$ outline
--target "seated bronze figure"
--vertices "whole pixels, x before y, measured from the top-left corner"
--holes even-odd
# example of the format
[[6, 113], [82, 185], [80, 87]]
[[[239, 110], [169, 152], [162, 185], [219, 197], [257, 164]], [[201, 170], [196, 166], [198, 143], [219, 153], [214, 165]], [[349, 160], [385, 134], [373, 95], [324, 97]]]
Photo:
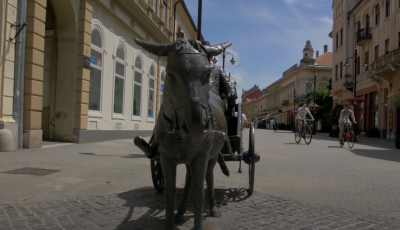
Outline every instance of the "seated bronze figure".
[[[210, 62], [210, 57], [218, 55], [233, 43], [228, 42], [213, 46], [202, 44], [199, 40], [183, 38], [169, 44], [161, 44], [141, 41], [134, 38], [135, 42], [149, 52], [159, 56], [167, 56], [168, 60], [166, 69], [167, 77], [164, 86], [163, 104], [161, 106], [153, 136], [156, 144], [151, 146], [139, 137], [135, 137], [135, 143], [145, 154], [149, 158], [161, 162], [164, 175], [164, 192], [166, 205], [164, 230], [174, 230], [174, 221], [181, 221], [185, 212], [190, 191], [193, 191], [194, 211], [194, 230], [203, 230], [204, 179], [206, 180], [210, 206], [210, 215], [214, 217], [221, 216], [216, 204], [214, 188], [213, 170], [221, 150], [225, 144], [233, 160], [237, 158], [233, 152], [227, 135], [227, 124], [225, 116], [226, 111], [224, 102], [218, 94], [211, 89], [210, 80], [214, 67]], [[178, 210], [176, 217], [174, 217], [174, 208], [176, 188], [176, 169], [178, 164], [186, 164], [187, 172], [183, 199]], [[234, 97], [231, 92], [226, 92], [226, 97]]]

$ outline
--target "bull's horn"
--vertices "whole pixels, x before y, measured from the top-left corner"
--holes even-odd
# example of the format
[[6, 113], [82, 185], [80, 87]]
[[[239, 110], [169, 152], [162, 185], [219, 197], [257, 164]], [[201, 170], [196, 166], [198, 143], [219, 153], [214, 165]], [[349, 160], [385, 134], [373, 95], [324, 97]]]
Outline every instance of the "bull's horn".
[[225, 42], [217, 45], [205, 46], [204, 47], [208, 55], [212, 56], [216, 56], [220, 54], [227, 48], [232, 45], [232, 42]]
[[167, 56], [168, 54], [169, 49], [171, 45], [170, 43], [166, 43], [164, 44], [148, 42], [133, 38], [134, 41], [140, 46], [147, 51], [158, 56]]

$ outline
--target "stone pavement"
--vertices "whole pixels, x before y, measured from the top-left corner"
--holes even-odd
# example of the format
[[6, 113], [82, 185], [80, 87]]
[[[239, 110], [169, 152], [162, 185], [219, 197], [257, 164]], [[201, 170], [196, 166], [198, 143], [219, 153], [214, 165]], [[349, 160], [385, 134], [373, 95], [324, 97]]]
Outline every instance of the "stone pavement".
[[[256, 130], [256, 149], [261, 156], [261, 161], [256, 164], [255, 193], [248, 199], [243, 199], [248, 183], [247, 165], [243, 164], [243, 173], [238, 174], [238, 162], [227, 162], [231, 173], [230, 178], [224, 177], [217, 165], [215, 172], [215, 185], [219, 190], [220, 202], [227, 196], [238, 201], [228, 201], [227, 205], [221, 207], [223, 219], [206, 218], [208, 229], [230, 229], [229, 224], [234, 225], [237, 230], [254, 225], [247, 223], [255, 220], [254, 229], [300, 229], [308, 226], [312, 229], [350, 229], [368, 229], [367, 224], [382, 225], [373, 229], [382, 229], [390, 226], [400, 230], [400, 166], [400, 150], [381, 146], [370, 146], [358, 142], [353, 149], [339, 148], [337, 139], [329, 138], [327, 134], [318, 133], [309, 146], [302, 142], [295, 144], [292, 132], [275, 132], [268, 130]], [[13, 153], [0, 153], [0, 230], [6, 229], [14, 223], [19, 227], [10, 229], [28, 229], [50, 229], [51, 225], [60, 229], [115, 229], [124, 226], [128, 229], [161, 229], [150, 225], [158, 226], [163, 224], [163, 206], [162, 197], [152, 188], [149, 161], [133, 144], [131, 139], [114, 141], [64, 146], [32, 150], [23, 150]], [[52, 170], [57, 170], [41, 176], [3, 173], [9, 171], [28, 167]], [[177, 187], [183, 187], [185, 171], [183, 166], [178, 166]], [[192, 218], [178, 229], [190, 229]], [[243, 139], [247, 150], [248, 128]], [[78, 222], [86, 227], [71, 227]], [[32, 169], [28, 172], [34, 174], [40, 172]], [[349, 227], [343, 228], [341, 224], [348, 224]], [[28, 228], [29, 221], [31, 226], [36, 228]]]
[[[0, 206], [0, 225], [2, 230], [20, 229], [73, 230], [101, 230], [153, 230], [162, 229], [164, 216], [163, 203], [163, 196], [154, 192], [154, 188], [140, 188], [118, 194], [99, 196], [91, 196], [74, 199], [29, 203], [4, 204]], [[306, 204], [302, 202], [279, 198], [257, 192], [248, 198], [244, 189], [217, 189], [217, 199], [225, 205], [219, 207], [223, 215], [221, 219], [205, 217], [205, 230], [213, 230], [266, 229], [271, 230], [286, 229], [315, 230], [336, 229], [340, 230], [349, 229], [368, 229], [372, 230], [385, 229], [399, 229], [400, 223], [390, 218], [381, 218], [357, 212], [344, 211], [324, 206]], [[192, 229], [193, 223], [192, 205], [186, 215], [186, 221], [176, 229], [183, 230]], [[181, 195], [182, 189], [177, 193]]]

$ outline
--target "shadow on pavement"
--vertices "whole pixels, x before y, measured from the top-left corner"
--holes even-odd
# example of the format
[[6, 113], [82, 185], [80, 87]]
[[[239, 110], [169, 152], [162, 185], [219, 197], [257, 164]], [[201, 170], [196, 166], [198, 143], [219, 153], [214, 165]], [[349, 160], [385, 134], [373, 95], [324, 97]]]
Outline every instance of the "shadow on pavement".
[[[163, 193], [157, 193], [153, 187], [146, 187], [144, 188], [134, 189], [118, 194], [118, 198], [125, 200], [124, 206], [129, 208], [127, 215], [116, 228], [116, 230], [149, 229], [159, 229], [163, 227], [165, 216], [164, 217], [165, 206]], [[215, 189], [215, 192], [218, 206], [225, 205], [229, 202], [240, 202], [245, 200], [249, 197], [246, 189], [230, 188], [232, 189]], [[193, 201], [190, 199], [185, 217], [185, 222], [176, 226], [182, 226], [189, 225], [188, 220], [194, 217], [193, 208]], [[183, 193], [183, 189], [177, 189], [177, 198], [175, 204], [175, 212], [177, 209], [180, 201], [181, 201]], [[206, 218], [209, 217], [208, 195], [205, 195], [204, 210]], [[148, 210], [144, 214], [140, 215], [138, 213], [143, 211], [144, 209]]]
[[78, 154], [90, 156], [100, 156], [111, 157], [115, 157], [132, 158], [145, 158], [147, 157], [143, 154], [129, 154], [124, 156], [118, 155], [110, 155], [104, 154], [88, 153], [78, 153]]
[[389, 150], [379, 150], [373, 149], [375, 150], [363, 149], [352, 149], [350, 151], [359, 156], [377, 159], [389, 161], [400, 162], [400, 155], [398, 152], [394, 152]]

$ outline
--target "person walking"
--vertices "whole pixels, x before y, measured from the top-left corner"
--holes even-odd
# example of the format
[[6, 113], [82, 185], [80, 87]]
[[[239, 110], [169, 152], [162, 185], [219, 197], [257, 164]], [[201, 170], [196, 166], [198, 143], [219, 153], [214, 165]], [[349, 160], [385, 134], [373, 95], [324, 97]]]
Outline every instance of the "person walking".
[[279, 122], [277, 117], [274, 118], [273, 128], [276, 133], [277, 127], [278, 129]]

